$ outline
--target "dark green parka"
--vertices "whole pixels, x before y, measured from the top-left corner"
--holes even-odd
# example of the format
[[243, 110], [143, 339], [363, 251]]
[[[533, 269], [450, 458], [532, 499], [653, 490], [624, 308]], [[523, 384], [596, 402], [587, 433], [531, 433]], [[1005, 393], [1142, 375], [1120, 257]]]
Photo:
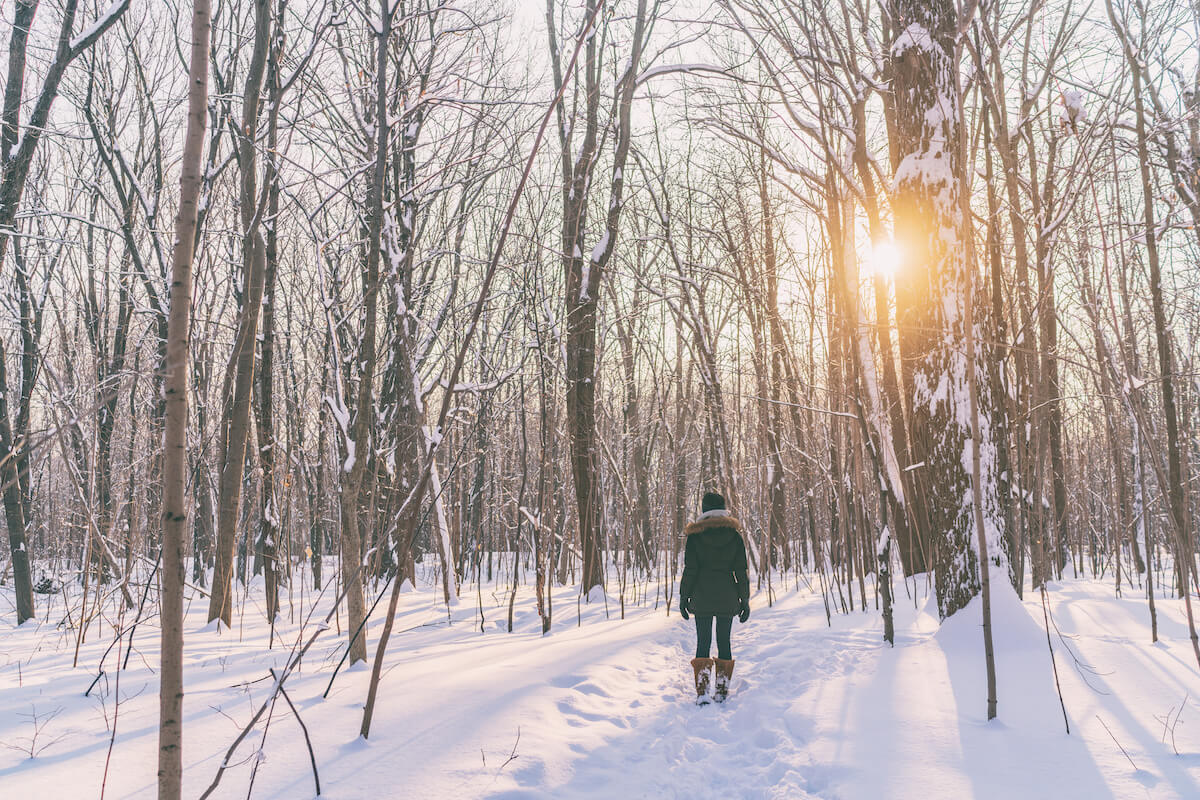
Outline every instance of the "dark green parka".
[[685, 563], [680, 586], [680, 606], [695, 614], [717, 616], [736, 616], [744, 603], [748, 604], [749, 590], [747, 559], [739, 522], [727, 513], [718, 514], [708, 512], [686, 527]]

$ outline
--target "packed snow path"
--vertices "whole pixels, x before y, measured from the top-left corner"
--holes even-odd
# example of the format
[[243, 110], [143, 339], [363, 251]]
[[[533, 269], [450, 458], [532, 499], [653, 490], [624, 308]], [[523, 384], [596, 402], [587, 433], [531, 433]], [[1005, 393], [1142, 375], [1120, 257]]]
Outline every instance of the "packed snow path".
[[[615, 600], [583, 607], [578, 626], [575, 596], [556, 592], [554, 631], [542, 638], [527, 587], [519, 590], [514, 634], [505, 633], [506, 594], [485, 592], [485, 635], [465, 594], [450, 626], [428, 590], [405, 595], [369, 742], [357, 737], [369, 671], [361, 667], [339, 675], [328, 700], [321, 699], [342, 641], [332, 632], [287, 687], [313, 737], [324, 797], [339, 800], [398, 796], [429, 798], [1011, 798], [1180, 798], [1200, 796], [1200, 683], [1177, 600], [1159, 599], [1161, 643], [1150, 645], [1145, 602], [1136, 590], [1114, 600], [1111, 585], [1081, 580], [1052, 586], [1051, 609], [1063, 637], [1052, 635], [1072, 733], [1065, 735], [1037, 597], [997, 593], [995, 614], [1000, 720], [987, 723], [978, 604], [939, 627], [923, 587], [898, 588], [896, 648], [880, 642], [881, 621], [874, 609], [826, 620], [822, 598], [805, 586], [780, 593], [772, 608], [757, 593], [748, 625], [734, 624], [735, 675], [727, 704], [696, 707], [691, 686], [692, 624], [649, 604], [620, 615]], [[83, 698], [109, 636], [84, 644], [78, 669], [70, 669], [74, 639], [50, 625], [13, 629], [10, 614], [0, 619], [0, 742], [19, 749], [0, 749], [0, 795], [26, 798], [77, 786], [78, 797], [97, 797], [107, 755], [116, 688], [110, 675]], [[214, 776], [223, 753], [267, 692], [266, 669], [284, 663], [286, 649], [266, 650], [267, 626], [249, 622], [221, 634], [204, 626], [202, 603], [192, 603], [186, 644], [185, 797], [197, 797]], [[155, 784], [157, 628], [138, 633], [135, 656], [121, 678], [121, 702], [105, 797], [153, 797]], [[253, 798], [312, 797], [312, 772], [299, 728], [281, 701], [274, 713], [254, 783]], [[254, 754], [262, 742], [261, 727], [235, 755], [215, 797], [246, 797]], [[57, 711], [38, 731], [39, 743], [52, 742], [33, 759], [19, 750], [36, 731], [30, 715]], [[299, 626], [280, 625], [283, 641], [292, 642]]]

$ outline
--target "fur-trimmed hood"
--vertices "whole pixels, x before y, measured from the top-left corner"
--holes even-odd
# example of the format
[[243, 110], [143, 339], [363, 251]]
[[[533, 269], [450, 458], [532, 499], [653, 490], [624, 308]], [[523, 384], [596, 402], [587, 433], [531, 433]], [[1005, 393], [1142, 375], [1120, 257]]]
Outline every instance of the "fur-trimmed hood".
[[705, 513], [685, 527], [685, 534], [689, 536], [697, 533], [718, 528], [728, 528], [740, 533], [741, 526], [739, 521], [724, 509], [716, 509]]

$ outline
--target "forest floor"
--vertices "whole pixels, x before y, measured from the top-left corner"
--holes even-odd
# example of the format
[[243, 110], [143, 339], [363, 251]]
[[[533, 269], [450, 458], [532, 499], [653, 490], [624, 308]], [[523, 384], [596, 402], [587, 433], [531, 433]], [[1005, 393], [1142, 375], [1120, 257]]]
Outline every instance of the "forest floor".
[[[369, 741], [358, 737], [370, 668], [343, 669], [323, 699], [345, 638], [334, 628], [323, 635], [286, 687], [311, 735], [324, 798], [867, 798], [1200, 798], [1200, 682], [1179, 599], [1158, 598], [1160, 642], [1151, 645], [1147, 604], [1139, 588], [1114, 599], [1112, 581], [1068, 580], [1049, 586], [1052, 641], [1071, 731], [1065, 732], [1038, 594], [998, 590], [993, 600], [1000, 717], [988, 723], [979, 600], [941, 626], [923, 581], [897, 582], [896, 643], [888, 648], [868, 585], [868, 609], [827, 619], [821, 594], [805, 582], [754, 595], [750, 622], [734, 626], [735, 675], [727, 704], [695, 707], [689, 665], [694, 629], [656, 599], [652, 583], [642, 604], [628, 606], [622, 621], [617, 597], [578, 608], [574, 590], [555, 591], [553, 631], [543, 638], [530, 586], [517, 590], [513, 633], [507, 633], [507, 590], [484, 588], [482, 634], [475, 586], [467, 587], [448, 613], [432, 581], [403, 597]], [[82, 645], [74, 668], [75, 634], [63, 624], [63, 599], [38, 596], [41, 623], [14, 627], [11, 586], [0, 589], [0, 797], [45, 799], [106, 797], [147, 798], [155, 796], [158, 633], [154, 618], [138, 627], [128, 668], [118, 673], [116, 647], [103, 663], [107, 672], [85, 698], [113, 636], [108, 624]], [[256, 583], [231, 631], [205, 625], [206, 603], [199, 596], [187, 607], [185, 648], [184, 797], [197, 798], [214, 778], [224, 753], [272, 686], [266, 670], [283, 667], [313, 598], [297, 586], [285, 598], [272, 649]], [[261, 724], [236, 752], [213, 798], [312, 798], [312, 770], [300, 726], [281, 700], [264, 735]], [[368, 644], [373, 658], [379, 626], [373, 625]]]

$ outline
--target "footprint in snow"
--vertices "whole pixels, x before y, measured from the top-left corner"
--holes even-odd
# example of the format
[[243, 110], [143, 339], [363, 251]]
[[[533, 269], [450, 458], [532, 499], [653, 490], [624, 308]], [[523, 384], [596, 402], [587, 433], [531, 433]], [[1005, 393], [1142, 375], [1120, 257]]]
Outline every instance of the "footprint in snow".
[[754, 742], [757, 747], [765, 749], [772, 749], [778, 746], [780, 742], [780, 737], [774, 732], [768, 729], [763, 729], [755, 735]]
[[612, 694], [590, 681], [583, 681], [571, 687], [576, 691], [585, 694], [608, 698]]
[[553, 687], [563, 689], [571, 688], [586, 681], [585, 676], [570, 674], [553, 677], [548, 683]]
[[601, 713], [586, 711], [580, 708], [574, 700], [568, 698], [558, 702], [557, 707], [560, 712], [568, 718], [567, 720], [569, 724], [574, 724], [572, 717], [580, 719], [589, 722], [607, 721], [617, 724], [615, 720]]

